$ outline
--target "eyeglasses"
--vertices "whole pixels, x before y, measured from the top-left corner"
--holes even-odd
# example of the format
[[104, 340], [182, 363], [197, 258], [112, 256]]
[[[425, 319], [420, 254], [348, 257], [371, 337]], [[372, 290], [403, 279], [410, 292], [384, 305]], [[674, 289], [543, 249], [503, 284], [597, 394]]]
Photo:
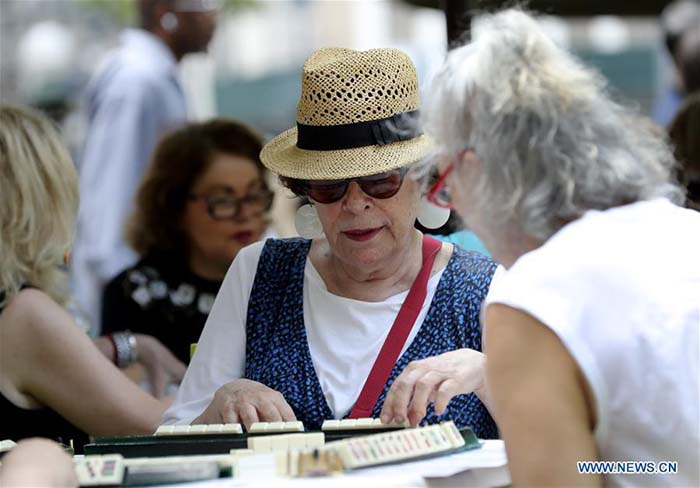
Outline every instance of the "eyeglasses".
[[303, 180], [288, 178], [282, 178], [285, 185], [294, 193], [300, 196], [307, 196], [318, 203], [329, 204], [339, 201], [347, 192], [350, 183], [355, 182], [359, 185], [363, 192], [372, 198], [385, 199], [393, 197], [400, 189], [408, 169], [404, 167], [392, 170], [384, 173], [355, 178], [338, 180]]
[[430, 190], [426, 198], [431, 203], [439, 207], [453, 209], [454, 207], [452, 203], [450, 190], [446, 183], [446, 181], [449, 176], [455, 169], [455, 162], [449, 164], [441, 174], [440, 174]]
[[265, 190], [251, 194], [238, 198], [228, 194], [204, 195], [199, 195], [193, 194], [188, 197], [191, 200], [203, 201], [207, 211], [211, 218], [215, 220], [226, 220], [235, 218], [239, 216], [241, 209], [244, 205], [255, 212], [263, 212], [268, 210], [271, 206], [273, 198], [272, 192]]
[[459, 152], [456, 158], [439, 174], [437, 179], [430, 189], [426, 198], [429, 202], [439, 207], [451, 209], [454, 209], [451, 196], [451, 191], [447, 184], [447, 179], [451, 173], [455, 170], [457, 163], [463, 160], [464, 155], [469, 151], [473, 152], [475, 150], [471, 148], [465, 148]]

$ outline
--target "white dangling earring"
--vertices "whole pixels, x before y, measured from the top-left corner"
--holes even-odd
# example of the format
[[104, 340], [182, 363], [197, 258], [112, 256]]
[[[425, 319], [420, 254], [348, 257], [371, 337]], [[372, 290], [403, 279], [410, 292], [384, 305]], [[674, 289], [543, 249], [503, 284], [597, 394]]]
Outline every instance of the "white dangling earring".
[[323, 236], [323, 228], [315, 208], [312, 204], [305, 204], [298, 209], [295, 216], [295, 227], [298, 234], [302, 237], [308, 239], [315, 239]]
[[450, 209], [437, 206], [429, 202], [424, 196], [421, 200], [419, 210], [416, 218], [422, 226], [428, 229], [437, 229], [443, 226], [449, 220], [450, 214]]
[[175, 14], [171, 12], [167, 12], [161, 16], [160, 21], [161, 27], [167, 32], [171, 33], [175, 31], [178, 27], [178, 20]]

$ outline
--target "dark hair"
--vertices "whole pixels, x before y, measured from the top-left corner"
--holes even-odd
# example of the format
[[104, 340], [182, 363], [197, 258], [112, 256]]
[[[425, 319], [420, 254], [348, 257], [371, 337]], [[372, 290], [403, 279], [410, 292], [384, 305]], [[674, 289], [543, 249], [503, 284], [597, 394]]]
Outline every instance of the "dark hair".
[[164, 8], [169, 10], [173, 8], [174, 0], [138, 0], [137, 5], [137, 10], [139, 18], [139, 25], [144, 29], [150, 31], [154, 30], [159, 24], [159, 18], [156, 17], [158, 8], [162, 6]]
[[[678, 66], [683, 82], [685, 92], [689, 94], [700, 90], [700, 25], [699, 23], [696, 28], [690, 29], [684, 33], [679, 42], [678, 49]], [[697, 21], [700, 23], [700, 17]]]
[[675, 61], [679, 41], [685, 32], [690, 29], [695, 29], [700, 21], [700, 2], [697, 0], [675, 0], [665, 7], [660, 16], [660, 22], [664, 37], [665, 44], [669, 52]]
[[678, 181], [687, 189], [687, 206], [695, 206], [700, 210], [700, 139], [698, 135], [700, 131], [700, 90], [687, 98], [671, 124], [669, 131], [670, 138], [675, 150], [675, 155], [680, 163], [678, 170]]
[[268, 189], [265, 180], [266, 171], [259, 157], [263, 141], [253, 130], [242, 124], [231, 120], [214, 119], [203, 123], [189, 124], [165, 136], [156, 147], [147, 173], [137, 193], [134, 212], [127, 228], [127, 239], [134, 250], [143, 256], [155, 252], [185, 258], [189, 253], [188, 240], [181, 228], [181, 219], [193, 185], [209, 166], [214, 155], [218, 153], [238, 155], [251, 160], [258, 168], [264, 189]]
[[282, 186], [290, 190], [295, 196], [304, 198], [306, 195], [306, 180], [299, 179], [286, 177], [281, 175], [277, 177], [279, 181]]

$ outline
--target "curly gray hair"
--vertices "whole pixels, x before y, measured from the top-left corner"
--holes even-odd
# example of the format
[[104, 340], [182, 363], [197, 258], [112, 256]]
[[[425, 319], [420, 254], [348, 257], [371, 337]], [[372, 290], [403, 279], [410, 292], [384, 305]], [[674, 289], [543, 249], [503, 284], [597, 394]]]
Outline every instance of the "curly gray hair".
[[473, 149], [482, 165], [480, 177], [471, 185], [478, 212], [495, 223], [515, 222], [527, 234], [544, 241], [567, 223], [590, 209], [604, 209], [660, 196], [682, 201], [682, 192], [670, 179], [675, 162], [662, 132], [607, 96], [605, 80], [550, 41], [531, 16], [517, 8], [482, 16], [475, 25], [472, 42], [452, 51], [430, 87], [424, 117], [424, 124], [444, 154], [453, 155], [466, 148]]

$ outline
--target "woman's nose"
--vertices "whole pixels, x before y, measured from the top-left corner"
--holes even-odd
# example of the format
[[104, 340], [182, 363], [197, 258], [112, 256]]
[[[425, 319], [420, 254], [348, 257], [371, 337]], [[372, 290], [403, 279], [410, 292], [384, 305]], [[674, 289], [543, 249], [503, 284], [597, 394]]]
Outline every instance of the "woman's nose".
[[237, 213], [233, 216], [233, 220], [238, 223], [243, 223], [260, 217], [263, 213], [261, 210], [250, 205], [241, 204], [239, 208]]
[[343, 207], [351, 212], [358, 212], [367, 209], [371, 202], [371, 197], [364, 193], [358, 183], [353, 181], [349, 185], [348, 189], [343, 199]]

